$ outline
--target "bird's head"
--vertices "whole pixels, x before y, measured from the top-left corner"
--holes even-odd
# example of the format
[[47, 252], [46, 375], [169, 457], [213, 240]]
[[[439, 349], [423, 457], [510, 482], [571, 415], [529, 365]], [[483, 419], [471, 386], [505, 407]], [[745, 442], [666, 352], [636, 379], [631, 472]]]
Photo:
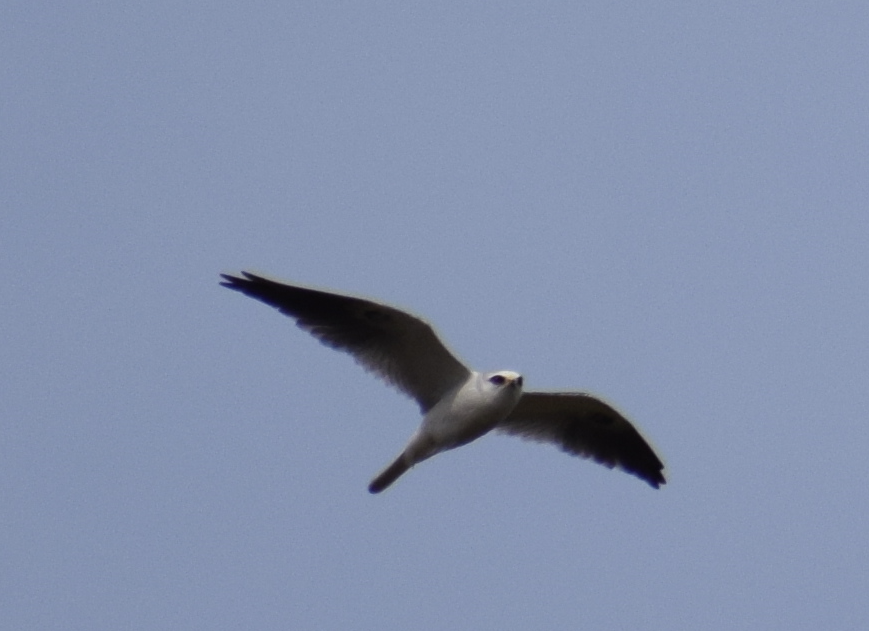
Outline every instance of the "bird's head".
[[517, 400], [521, 396], [523, 383], [523, 377], [516, 372], [503, 370], [484, 374], [484, 381], [487, 388], [493, 390], [509, 394]]

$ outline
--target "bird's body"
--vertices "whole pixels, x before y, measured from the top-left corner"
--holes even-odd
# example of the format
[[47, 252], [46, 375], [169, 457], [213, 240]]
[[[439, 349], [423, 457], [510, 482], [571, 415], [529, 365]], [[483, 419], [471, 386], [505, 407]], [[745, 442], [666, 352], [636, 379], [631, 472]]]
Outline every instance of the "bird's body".
[[[513, 409], [521, 397], [522, 377], [507, 370], [494, 373], [488, 374], [473, 372], [470, 378], [454, 391], [449, 393], [425, 415], [421, 423], [420, 432], [444, 447], [438, 451], [464, 445], [484, 435], [496, 427]], [[491, 382], [492, 377], [498, 381], [503, 380], [500, 384]]]
[[599, 399], [583, 393], [523, 392], [523, 376], [511, 371], [482, 373], [470, 370], [445, 347], [427, 323], [403, 311], [368, 300], [281, 283], [243, 272], [244, 278], [225, 275], [223, 285], [270, 304], [296, 320], [298, 325], [331, 347], [348, 352], [366, 368], [418, 401], [424, 418], [400, 455], [370, 483], [369, 490], [375, 494], [385, 489], [412, 466], [443, 451], [464, 445], [494, 430], [534, 440], [553, 442], [569, 453], [593, 459], [609, 467], [618, 466], [642, 478], [655, 488], [664, 483], [663, 464], [631, 424], [619, 413]]
[[[395, 479], [391, 476], [398, 471], [402, 473], [412, 466], [443, 451], [464, 445], [481, 437], [495, 428], [512, 410], [521, 397], [522, 378], [516, 373], [503, 371], [486, 375], [473, 371], [470, 378], [448, 393], [432, 408], [426, 413], [419, 427], [397, 459], [376, 478], [368, 488], [373, 492], [379, 492]], [[503, 380], [500, 385], [492, 382], [492, 378]]]

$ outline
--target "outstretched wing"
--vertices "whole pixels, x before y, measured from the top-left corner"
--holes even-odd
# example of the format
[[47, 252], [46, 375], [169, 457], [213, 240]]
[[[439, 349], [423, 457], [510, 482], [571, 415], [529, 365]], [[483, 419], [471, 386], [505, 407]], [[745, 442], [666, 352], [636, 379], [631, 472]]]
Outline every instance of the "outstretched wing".
[[509, 416], [496, 427], [499, 431], [532, 440], [555, 443], [568, 453], [591, 459], [610, 468], [617, 467], [642, 479], [655, 488], [665, 483], [663, 464], [649, 445], [629, 421], [613, 408], [599, 399], [585, 393], [551, 392], [525, 392]]
[[470, 371], [441, 342], [430, 325], [418, 318], [398, 309], [371, 301], [277, 282], [243, 271], [244, 278], [222, 274], [222, 285], [257, 299], [276, 308], [282, 313], [295, 319], [298, 326], [307, 331], [327, 346], [350, 353], [362, 366], [415, 399], [424, 413], [436, 404], [446, 392], [469, 377]]

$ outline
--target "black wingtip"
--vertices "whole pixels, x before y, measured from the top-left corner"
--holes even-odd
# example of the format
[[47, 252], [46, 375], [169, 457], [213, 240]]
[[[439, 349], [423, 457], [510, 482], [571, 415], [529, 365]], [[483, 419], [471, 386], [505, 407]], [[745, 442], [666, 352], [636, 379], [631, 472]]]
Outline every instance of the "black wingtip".
[[240, 271], [241, 276], [236, 276], [221, 273], [220, 276], [223, 280], [220, 285], [231, 289], [243, 291], [245, 287], [258, 282], [265, 282], [267, 279], [245, 271]]
[[[221, 273], [220, 276], [223, 279], [220, 283], [221, 286], [232, 288], [236, 288], [240, 283], [245, 282], [244, 279], [239, 277], [228, 274]], [[244, 272], [241, 273], [244, 274]]]
[[645, 474], [640, 474], [641, 479], [642, 479], [655, 489], [658, 489], [667, 482], [662, 472], [659, 470]]

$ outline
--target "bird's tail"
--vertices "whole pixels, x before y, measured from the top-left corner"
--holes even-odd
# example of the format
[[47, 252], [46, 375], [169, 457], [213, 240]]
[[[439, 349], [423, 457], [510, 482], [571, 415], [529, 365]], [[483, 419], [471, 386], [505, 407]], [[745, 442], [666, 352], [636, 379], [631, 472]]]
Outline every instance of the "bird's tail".
[[396, 481], [402, 475], [409, 470], [410, 466], [405, 460], [403, 453], [391, 464], [373, 479], [368, 488], [370, 493], [380, 493]]

